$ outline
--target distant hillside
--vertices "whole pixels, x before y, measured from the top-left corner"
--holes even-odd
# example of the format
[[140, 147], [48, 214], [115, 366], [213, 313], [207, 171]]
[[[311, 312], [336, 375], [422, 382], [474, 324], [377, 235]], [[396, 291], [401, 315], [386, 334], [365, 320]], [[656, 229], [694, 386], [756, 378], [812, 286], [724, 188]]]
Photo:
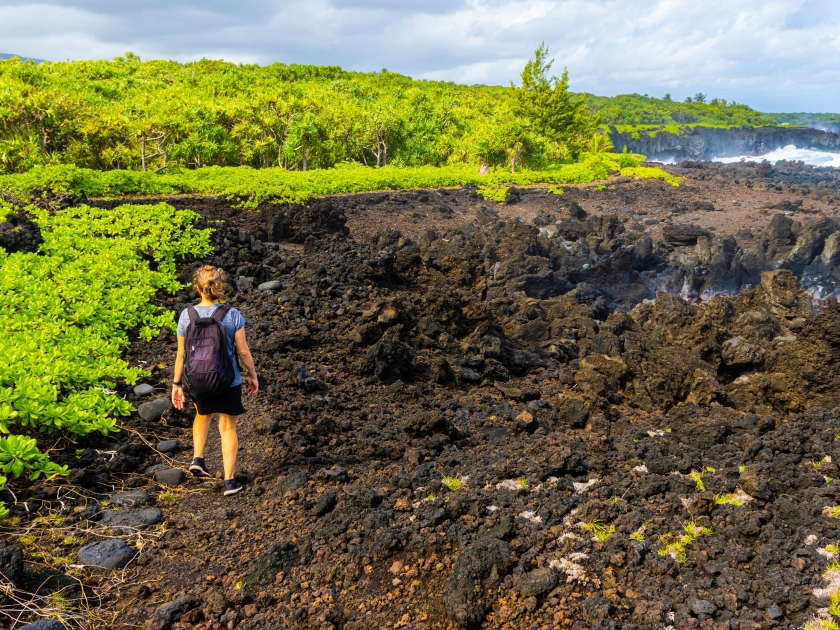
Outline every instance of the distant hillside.
[[772, 118], [781, 124], [809, 127], [833, 132], [840, 133], [840, 114], [836, 113], [767, 113], [766, 115]]
[[10, 54], [0, 53], [0, 60], [10, 59], [14, 57], [19, 57], [21, 60], [26, 61], [32, 60], [36, 63], [43, 63], [45, 60], [30, 58], [14, 54]]
[[598, 96], [589, 94], [586, 98], [587, 104], [591, 110], [600, 112], [603, 123], [619, 126], [648, 126], [697, 124], [719, 126], [763, 126], [775, 124], [772, 119], [746, 105], [718, 98], [709, 98], [704, 94], [698, 94], [694, 97], [689, 97], [682, 101], [672, 99], [670, 95], [660, 98], [636, 94], [628, 94], [611, 97]]

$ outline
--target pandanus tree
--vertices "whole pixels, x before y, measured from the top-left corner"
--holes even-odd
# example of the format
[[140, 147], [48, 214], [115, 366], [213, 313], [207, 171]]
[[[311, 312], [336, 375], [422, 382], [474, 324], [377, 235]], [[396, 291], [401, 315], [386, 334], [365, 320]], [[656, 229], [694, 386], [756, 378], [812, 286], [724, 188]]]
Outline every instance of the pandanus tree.
[[[590, 114], [585, 102], [586, 95], [576, 96], [569, 92], [568, 70], [564, 70], [561, 78], [548, 75], [554, 60], [548, 61], [548, 49], [543, 42], [537, 49], [533, 58], [526, 63], [521, 75], [521, 85], [519, 89], [511, 82], [511, 108], [516, 120], [509, 130], [511, 141], [508, 151], [511, 156], [511, 168], [514, 172], [516, 162], [524, 153], [522, 146], [526, 144], [528, 135], [541, 137], [545, 141], [565, 145], [573, 155], [582, 150], [601, 120], [598, 116]], [[522, 130], [516, 131], [517, 125]]]

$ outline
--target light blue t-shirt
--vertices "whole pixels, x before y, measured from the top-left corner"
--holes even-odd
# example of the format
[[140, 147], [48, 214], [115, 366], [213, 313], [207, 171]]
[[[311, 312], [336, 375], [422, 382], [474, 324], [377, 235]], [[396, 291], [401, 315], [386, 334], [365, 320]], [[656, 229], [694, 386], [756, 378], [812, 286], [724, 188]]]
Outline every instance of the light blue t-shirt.
[[[241, 376], [235, 354], [235, 345], [234, 338], [236, 331], [244, 327], [246, 322], [244, 318], [237, 309], [231, 308], [222, 320], [222, 323], [226, 332], [228, 353], [232, 363], [235, 375], [231, 388], [242, 384]], [[177, 337], [185, 337], [187, 329], [190, 322], [188, 309], [184, 309], [179, 318], [177, 329]], [[197, 312], [199, 317], [211, 317], [220, 305], [212, 305], [208, 306], [195, 306]]]

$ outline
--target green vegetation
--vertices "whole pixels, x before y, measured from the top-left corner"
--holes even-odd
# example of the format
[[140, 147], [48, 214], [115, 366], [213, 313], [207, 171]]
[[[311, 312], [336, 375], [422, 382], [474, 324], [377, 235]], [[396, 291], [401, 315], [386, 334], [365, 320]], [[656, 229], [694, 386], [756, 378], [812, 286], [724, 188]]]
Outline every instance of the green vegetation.
[[194, 170], [176, 169], [159, 173], [120, 170], [100, 171], [69, 166], [37, 167], [23, 174], [0, 175], [0, 190], [6, 190], [24, 198], [31, 191], [46, 188], [56, 192], [83, 193], [90, 197], [108, 197], [191, 194], [216, 195], [238, 200], [242, 205], [253, 208], [263, 201], [282, 203], [305, 203], [314, 196], [352, 192], [474, 185], [487, 198], [502, 202], [509, 184], [528, 185], [539, 183], [584, 183], [607, 179], [611, 171], [622, 175], [643, 178], [659, 178], [678, 186], [678, 180], [661, 169], [638, 166], [643, 156], [628, 154], [601, 153], [597, 154], [582, 154], [578, 163], [561, 165], [541, 171], [521, 171], [514, 174], [501, 171], [482, 176], [470, 165], [455, 165], [444, 167], [369, 168], [358, 164], [344, 164], [333, 169], [302, 172], [278, 168], [256, 169], [245, 167], [211, 167]]
[[447, 487], [450, 491], [454, 492], [459, 490], [464, 487], [464, 482], [456, 477], [448, 476], [442, 479], [442, 484]]
[[744, 503], [736, 498], [737, 495], [730, 493], [716, 493], [713, 498], [713, 503], [716, 505], [732, 505], [736, 507], [740, 507], [744, 505]]
[[677, 538], [669, 533], [662, 534], [658, 537], [660, 541], [666, 544], [656, 552], [662, 557], [671, 554], [681, 564], [687, 560], [687, 547], [694, 543], [699, 536], [712, 536], [714, 533], [712, 529], [708, 527], [699, 527], [693, 522], [689, 522], [684, 527], [684, 534]]
[[68, 164], [99, 170], [161, 170], [176, 167], [234, 166], [275, 167], [299, 171], [331, 167], [348, 161], [373, 166], [417, 166], [459, 164], [538, 168], [573, 160], [591, 138], [595, 120], [588, 113], [582, 100], [568, 93], [568, 74], [559, 79], [547, 77], [546, 49], [542, 46], [523, 73], [523, 89], [418, 81], [391, 72], [371, 73], [347, 72], [337, 67], [275, 64], [261, 67], [206, 60], [184, 64], [168, 61], [142, 61], [131, 53], [111, 61], [85, 61], [33, 64], [14, 59], [0, 62], [0, 172], [22, 172], [39, 165]]
[[710, 100], [701, 94], [687, 98], [681, 102], [673, 99], [667, 94], [662, 98], [651, 97], [647, 95], [631, 94], [609, 97], [586, 95], [586, 102], [590, 110], [599, 112], [603, 123], [618, 126], [629, 126], [648, 125], [662, 128], [673, 133], [679, 125], [698, 124], [720, 126], [756, 126], [775, 125], [776, 121], [769, 115], [756, 111], [745, 105], [717, 98]]
[[686, 476], [690, 479], [695, 482], [697, 490], [701, 491], [705, 491], [705, 486], [702, 479], [703, 473], [697, 471], [693, 471]]
[[477, 187], [477, 193], [486, 200], [490, 201], [494, 201], [501, 204], [506, 200], [509, 189], [509, 186], [498, 186], [494, 187], [484, 186]]
[[112, 61], [46, 62], [38, 65], [16, 59], [0, 61], [0, 172], [24, 172], [36, 166], [66, 164], [97, 170], [160, 170], [214, 166], [276, 167], [296, 171], [329, 168], [347, 162], [376, 166], [437, 166], [486, 163], [490, 168], [542, 168], [575, 161], [579, 153], [608, 151], [609, 140], [594, 132], [598, 122], [615, 125], [652, 125], [672, 131], [690, 123], [728, 126], [776, 124], [773, 120], [745, 106], [721, 100], [682, 102], [629, 94], [611, 98], [569, 93], [569, 73], [549, 78], [548, 50], [542, 45], [522, 72], [522, 88], [460, 85], [446, 82], [420, 81], [391, 72], [371, 73], [348, 72], [334, 66], [288, 65], [243, 65], [207, 60], [183, 64], [170, 61], [142, 61], [131, 52]]
[[[29, 205], [25, 211], [38, 222], [44, 241], [38, 253], [7, 253], [0, 248], [0, 301], [4, 306], [4, 317], [0, 322], [0, 435], [0, 470], [10, 478], [67, 475], [67, 469], [50, 462], [47, 454], [38, 449], [38, 437], [51, 445], [96, 431], [106, 434], [115, 430], [117, 417], [130, 414], [132, 406], [113, 392], [117, 380], [133, 384], [145, 371], [127, 364], [120, 355], [129, 342], [128, 331], [136, 331], [142, 339], [155, 337], [163, 326], [173, 326], [171, 314], [151, 303], [158, 290], [173, 291], [181, 286], [175, 274], [175, 258], [187, 253], [202, 254], [209, 252], [209, 230], [195, 230], [191, 225], [198, 215], [190, 211], [179, 211], [166, 204], [144, 206], [123, 206], [110, 211], [83, 206], [52, 213]], [[0, 201], [0, 217], [16, 210]], [[160, 264], [153, 272], [141, 252]]]
[[840, 113], [767, 113], [766, 116], [771, 118], [780, 124], [785, 124], [793, 126], [840, 126]]
[[615, 533], [616, 529], [614, 525], [605, 525], [599, 520], [596, 519], [584, 524], [584, 530], [592, 535], [601, 542], [603, 542]]
[[835, 617], [840, 617], [840, 589], [831, 594], [830, 600], [829, 613]]

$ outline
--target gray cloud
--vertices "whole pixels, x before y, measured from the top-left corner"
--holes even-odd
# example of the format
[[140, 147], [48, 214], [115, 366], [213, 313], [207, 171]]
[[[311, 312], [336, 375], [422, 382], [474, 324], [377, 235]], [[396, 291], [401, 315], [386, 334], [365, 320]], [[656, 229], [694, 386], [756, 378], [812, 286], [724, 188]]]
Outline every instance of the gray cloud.
[[548, 43], [558, 75], [564, 66], [569, 67], [573, 89], [607, 95], [635, 92], [682, 97], [700, 91], [770, 111], [840, 111], [840, 13], [834, 0], [528, 0], [432, 0], [420, 3], [403, 0], [243, 0], [233, 3], [217, 0], [172, 2], [155, 0], [132, 4], [101, 0], [43, 0], [37, 3], [0, 0], [0, 51], [50, 59], [111, 58], [130, 50], [145, 58], [169, 58], [185, 61], [206, 57], [227, 59], [235, 62], [336, 64], [354, 70], [388, 69], [421, 78], [504, 85], [515, 79], [540, 40]]

